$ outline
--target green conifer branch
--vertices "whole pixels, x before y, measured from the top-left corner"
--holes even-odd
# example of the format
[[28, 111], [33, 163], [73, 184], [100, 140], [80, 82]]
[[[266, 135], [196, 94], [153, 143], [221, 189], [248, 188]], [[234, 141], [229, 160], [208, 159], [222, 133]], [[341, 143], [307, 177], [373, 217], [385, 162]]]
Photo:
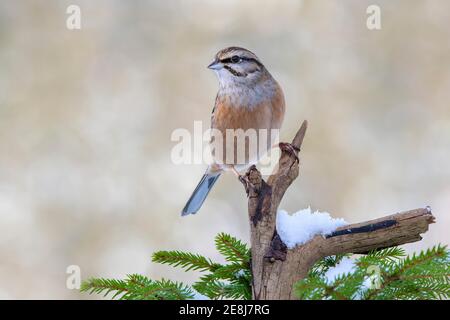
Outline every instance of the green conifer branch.
[[83, 292], [102, 294], [106, 297], [109, 293], [114, 293], [111, 298], [117, 298], [125, 300], [179, 300], [192, 299], [194, 296], [192, 289], [188, 286], [181, 283], [163, 279], [156, 281], [151, 280], [144, 276], [136, 274], [130, 274], [125, 280], [107, 279], [99, 278], [97, 279], [93, 278], [83, 282], [80, 291]]
[[221, 233], [216, 236], [215, 242], [217, 250], [224, 256], [227, 261], [231, 262], [235, 262], [248, 263], [250, 259], [250, 251], [245, 244], [233, 237], [225, 233]]
[[170, 265], [174, 267], [181, 267], [188, 271], [192, 270], [205, 271], [213, 271], [221, 267], [222, 265], [217, 263], [213, 263], [210, 259], [200, 255], [187, 252], [175, 251], [159, 251], [154, 253], [152, 257], [152, 261], [157, 263], [166, 264]]
[[[330, 285], [325, 278], [325, 272], [331, 267], [333, 262], [338, 261], [341, 257], [328, 258], [321, 261], [314, 266], [307, 277], [296, 284], [295, 291], [300, 299], [431, 299], [448, 299], [450, 295], [450, 255], [446, 248], [439, 245], [411, 256], [405, 256], [404, 250], [400, 248], [390, 248], [370, 253], [357, 259], [355, 263], [355, 270], [347, 274], [339, 275]], [[380, 286], [373, 288], [367, 287], [368, 271], [369, 266], [379, 266]]]
[[[361, 299], [450, 299], [450, 255], [446, 248], [440, 245], [407, 257], [403, 249], [397, 247], [371, 252], [356, 259], [354, 268], [350, 273], [338, 275], [332, 282], [326, 278], [326, 272], [350, 254], [327, 257], [316, 263], [311, 269], [307, 277], [295, 285], [295, 292], [300, 299], [334, 299], [338, 300]], [[191, 286], [168, 280], [152, 280], [142, 275], [132, 274], [122, 280], [116, 279], [92, 278], [82, 283], [81, 291], [93, 294], [102, 294], [113, 299], [138, 300], [176, 300], [193, 299], [195, 291], [211, 299], [252, 299], [251, 284], [250, 251], [244, 243], [229, 235], [222, 233], [215, 238], [216, 249], [226, 258], [227, 264], [216, 263], [201, 255], [178, 251], [160, 251], [153, 254], [152, 258], [153, 262], [179, 267], [187, 271], [197, 270], [203, 273], [197, 282]], [[380, 283], [378, 287], [368, 287], [368, 271], [371, 266], [379, 266]]]

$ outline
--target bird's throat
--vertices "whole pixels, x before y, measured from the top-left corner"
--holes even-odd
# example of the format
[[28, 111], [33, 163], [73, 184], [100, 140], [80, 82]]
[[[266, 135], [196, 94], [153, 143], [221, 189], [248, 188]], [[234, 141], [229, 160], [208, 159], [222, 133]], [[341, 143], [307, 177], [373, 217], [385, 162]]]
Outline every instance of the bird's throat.
[[277, 83], [272, 79], [265, 80], [266, 81], [251, 85], [239, 82], [229, 82], [221, 85], [217, 97], [221, 102], [234, 107], [239, 108], [243, 107], [250, 108], [254, 107], [265, 101], [270, 101], [276, 93], [277, 89]]

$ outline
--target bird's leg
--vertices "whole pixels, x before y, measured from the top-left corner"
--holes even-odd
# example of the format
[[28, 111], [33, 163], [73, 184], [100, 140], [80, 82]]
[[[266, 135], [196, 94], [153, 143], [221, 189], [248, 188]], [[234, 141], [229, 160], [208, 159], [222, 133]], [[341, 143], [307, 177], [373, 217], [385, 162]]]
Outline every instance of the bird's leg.
[[233, 173], [237, 176], [240, 182], [244, 185], [247, 194], [248, 196], [250, 188], [254, 188], [254, 186], [250, 181], [247, 175], [242, 175], [238, 172], [234, 166], [232, 166], [231, 169]]
[[294, 157], [296, 162], [299, 163], [298, 153], [300, 152], [300, 149], [290, 143], [280, 142], [278, 145], [282, 152], [286, 152], [287, 153], [291, 156]]

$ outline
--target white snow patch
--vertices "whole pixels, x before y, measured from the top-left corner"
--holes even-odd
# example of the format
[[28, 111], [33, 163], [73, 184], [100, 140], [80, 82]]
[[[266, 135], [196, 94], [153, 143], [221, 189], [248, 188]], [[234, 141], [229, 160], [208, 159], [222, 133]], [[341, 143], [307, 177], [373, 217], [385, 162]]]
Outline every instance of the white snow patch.
[[245, 275], [245, 271], [243, 270], [239, 270], [239, 271], [235, 273], [235, 276], [239, 278], [240, 277], [244, 277]]
[[194, 290], [194, 296], [193, 300], [211, 300], [208, 297], [201, 294]]
[[325, 278], [326, 278], [328, 284], [330, 284], [334, 282], [339, 275], [342, 275], [350, 273], [354, 270], [355, 266], [354, 260], [350, 258], [346, 257], [345, 257], [334, 267], [329, 268], [325, 274]]
[[366, 277], [365, 277], [362, 283], [357, 292], [353, 295], [352, 299], [355, 300], [361, 300], [366, 292], [370, 289], [374, 288], [376, 279], [374, 279], [370, 276]]
[[342, 218], [333, 219], [329, 213], [316, 211], [312, 213], [310, 207], [299, 211], [291, 215], [283, 210], [278, 211], [276, 223], [277, 231], [281, 239], [286, 245], [287, 247], [291, 249], [298, 245], [304, 244], [318, 234], [325, 235], [329, 234], [336, 230], [336, 228], [343, 226], [347, 224]]

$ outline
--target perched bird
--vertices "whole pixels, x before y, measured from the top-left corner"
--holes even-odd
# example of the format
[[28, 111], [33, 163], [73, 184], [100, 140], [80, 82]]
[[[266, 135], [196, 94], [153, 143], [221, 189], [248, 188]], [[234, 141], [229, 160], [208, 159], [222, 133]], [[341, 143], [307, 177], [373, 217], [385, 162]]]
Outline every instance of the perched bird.
[[[195, 214], [200, 208], [219, 176], [225, 171], [233, 171], [242, 181], [247, 178], [240, 175], [239, 171], [245, 170], [257, 162], [259, 158], [271, 148], [273, 143], [271, 136], [271, 131], [280, 129], [283, 121], [285, 110], [284, 94], [280, 86], [254, 53], [246, 49], [238, 47], [229, 47], [217, 52], [214, 61], [207, 67], [216, 73], [219, 81], [219, 87], [211, 117], [211, 128], [217, 132], [222, 133], [223, 149], [221, 153], [213, 152], [212, 156], [215, 161], [208, 168], [182, 211], [182, 215]], [[251, 129], [258, 131], [264, 131], [269, 137], [267, 144], [263, 145], [262, 150], [254, 151], [245, 150], [245, 161], [238, 162], [236, 156], [240, 149], [248, 147], [248, 139], [244, 145], [239, 145], [235, 139], [227, 139], [226, 130], [245, 131]], [[234, 155], [230, 161], [227, 156], [231, 151]]]

